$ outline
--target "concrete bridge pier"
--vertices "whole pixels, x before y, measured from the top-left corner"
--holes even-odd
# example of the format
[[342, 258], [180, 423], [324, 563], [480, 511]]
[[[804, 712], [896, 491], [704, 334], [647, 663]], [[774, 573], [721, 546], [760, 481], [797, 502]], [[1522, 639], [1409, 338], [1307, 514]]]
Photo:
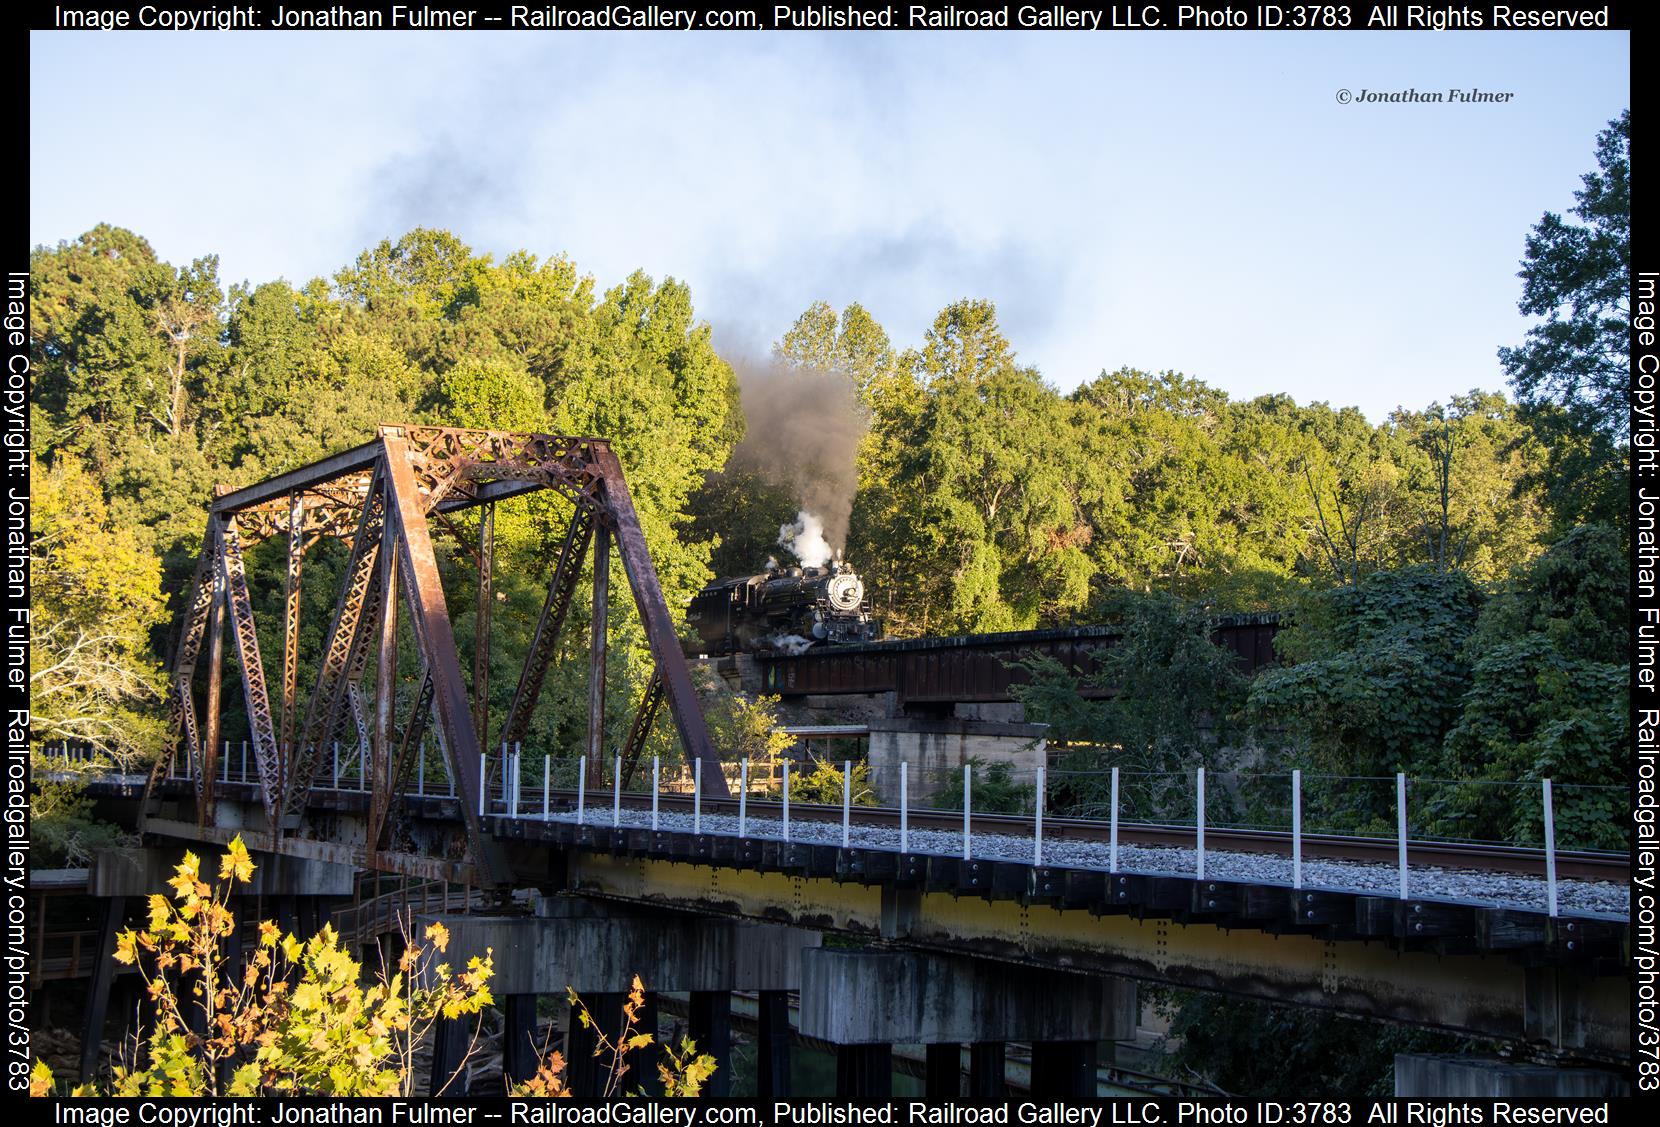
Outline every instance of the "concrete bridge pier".
[[731, 991], [691, 991], [690, 995], [688, 1034], [695, 1043], [699, 1052], [708, 1054], [723, 1065], [705, 1082], [704, 1094], [714, 1097], [725, 1097], [730, 1095], [731, 1068], [724, 1066], [731, 1060]]
[[938, 1043], [926, 1045], [924, 1075], [925, 1095], [930, 1098], [955, 1099], [961, 1095], [962, 1068], [961, 1063], [961, 1044]]
[[792, 1033], [790, 1019], [789, 992], [782, 990], [762, 990], [758, 995], [757, 1064], [756, 1096], [760, 1100], [787, 1098], [792, 1094], [791, 1075], [791, 1055]]
[[968, 1096], [978, 1099], [1003, 1099], [1007, 1094], [1006, 1073], [1006, 1047], [1004, 1042], [997, 1041], [970, 1043], [970, 1065], [968, 1083]]
[[504, 1022], [503, 1045], [503, 1070], [505, 1082], [509, 1085], [530, 1079], [537, 1071], [537, 1057], [540, 1046], [537, 1042], [536, 996], [523, 994], [505, 995], [501, 1000]]
[[[731, 1092], [731, 992], [758, 991], [762, 997], [763, 1048], [760, 1090], [787, 1091], [789, 1060], [788, 991], [800, 989], [803, 951], [817, 948], [822, 936], [812, 931], [668, 912], [632, 910], [576, 897], [544, 898], [534, 916], [424, 916], [417, 928], [441, 919], [451, 934], [446, 959], [453, 967], [490, 950], [495, 966], [491, 991], [521, 1013], [521, 1022], [508, 1021], [514, 1051], [538, 995], [562, 996], [572, 987], [612, 1042], [622, 1033], [624, 1005], [636, 975], [647, 992], [637, 1029], [656, 1031], [656, 992], [686, 992], [690, 998], [688, 1034], [718, 1065], [704, 1092], [715, 1097]], [[601, 1094], [610, 1075], [611, 1053], [594, 1059], [595, 1034], [571, 1014], [565, 1053], [569, 1085], [577, 1096]], [[657, 1091], [656, 1058], [647, 1050], [631, 1053], [623, 1090]]]
[[801, 1033], [837, 1045], [838, 1097], [878, 1096], [891, 1092], [891, 1045], [920, 1043], [928, 1047], [928, 1088], [943, 1095], [954, 1095], [960, 1082], [960, 1046], [971, 1044], [971, 1095], [1002, 1094], [1003, 1047], [1010, 1040], [1033, 1044], [1033, 1094], [1068, 1097], [1095, 1096], [1095, 1043], [1133, 1036], [1136, 1016], [1136, 988], [1126, 980], [1050, 971], [977, 959], [907, 951], [812, 949], [802, 953]]

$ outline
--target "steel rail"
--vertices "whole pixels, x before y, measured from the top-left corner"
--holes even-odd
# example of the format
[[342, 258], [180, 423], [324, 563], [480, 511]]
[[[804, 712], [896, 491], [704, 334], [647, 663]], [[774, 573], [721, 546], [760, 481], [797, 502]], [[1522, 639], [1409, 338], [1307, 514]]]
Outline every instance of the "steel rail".
[[[1408, 839], [1408, 852], [1414, 865], [1544, 877], [1544, 849], [1524, 846]], [[1334, 860], [1393, 864], [1398, 846], [1396, 839], [1303, 833], [1302, 838], [1304, 860]], [[1626, 853], [1556, 850], [1558, 878], [1624, 882], [1630, 879], [1630, 858]], [[1283, 831], [1206, 826], [1207, 852], [1235, 851], [1291, 857], [1291, 833]], [[1191, 826], [1120, 821], [1119, 844], [1194, 848], [1196, 830]], [[1044, 838], [1089, 842], [1108, 840], [1108, 824], [1088, 819], [1056, 817], [1044, 814]], [[1030, 836], [1032, 820], [1028, 815], [972, 813], [973, 833]], [[907, 815], [911, 828], [961, 834], [962, 811], [910, 808]], [[899, 826], [898, 807], [854, 806], [849, 813], [852, 824], [887, 828]], [[840, 824], [841, 806], [807, 804], [791, 799], [791, 822], [806, 821]], [[737, 815], [737, 798], [721, 799], [705, 795], [701, 803], [703, 815]], [[781, 802], [749, 798], [747, 805], [748, 818], [780, 816]], [[665, 791], [659, 798], [661, 809], [691, 811], [691, 795]], [[622, 796], [624, 807], [644, 809], [651, 795], [626, 791]], [[574, 801], [575, 789], [554, 788], [550, 793]]]

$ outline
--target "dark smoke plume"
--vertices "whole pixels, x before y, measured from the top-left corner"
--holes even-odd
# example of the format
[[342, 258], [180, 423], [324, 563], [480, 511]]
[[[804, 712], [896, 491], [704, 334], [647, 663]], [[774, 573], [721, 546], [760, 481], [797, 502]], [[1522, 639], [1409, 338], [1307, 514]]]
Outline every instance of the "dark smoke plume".
[[730, 458], [729, 470], [752, 473], [794, 492], [804, 513], [797, 523], [808, 524], [807, 516], [822, 522], [824, 539], [835, 549], [844, 549], [856, 483], [855, 455], [869, 423], [858, 402], [852, 380], [845, 374], [778, 360], [758, 361], [729, 359], [738, 377], [747, 433]]

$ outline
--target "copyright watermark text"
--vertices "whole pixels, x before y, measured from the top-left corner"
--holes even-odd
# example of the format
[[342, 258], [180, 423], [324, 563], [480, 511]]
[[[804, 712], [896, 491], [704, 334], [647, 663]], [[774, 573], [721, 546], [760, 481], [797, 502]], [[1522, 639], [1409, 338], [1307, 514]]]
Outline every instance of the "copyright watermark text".
[[1497, 104], [1511, 102], [1516, 95], [1512, 92], [1483, 91], [1475, 88], [1420, 91], [1413, 87], [1405, 90], [1379, 91], [1362, 88], [1358, 92], [1343, 88], [1336, 91], [1336, 101], [1341, 104], [1466, 103]]

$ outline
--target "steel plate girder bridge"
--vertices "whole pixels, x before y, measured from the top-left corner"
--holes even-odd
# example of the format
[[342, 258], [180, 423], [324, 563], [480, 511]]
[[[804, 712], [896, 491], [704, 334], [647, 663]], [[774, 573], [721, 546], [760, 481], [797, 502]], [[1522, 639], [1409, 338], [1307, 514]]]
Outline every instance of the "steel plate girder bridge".
[[[1629, 924], [1621, 921], [1156, 874], [1116, 874], [865, 849], [496, 816], [482, 764], [487, 745], [523, 738], [585, 563], [592, 558], [588, 764], [607, 763], [603, 739], [606, 603], [613, 541], [656, 664], [619, 757], [631, 771], [656, 711], [664, 701], [711, 809], [728, 791], [617, 457], [603, 439], [389, 424], [369, 443], [305, 468], [214, 497], [170, 676], [183, 768], [175, 778], [160, 763], [145, 786], [137, 821], [152, 837], [220, 844], [240, 833], [253, 849], [314, 862], [501, 889], [528, 885], [677, 916], [692, 913], [863, 935], [886, 947], [1182, 985], [1530, 1043], [1566, 1059], [1629, 1061]], [[510, 706], [497, 727], [487, 708], [495, 503], [539, 489], [557, 490], [573, 507]], [[314, 680], [299, 684], [300, 577], [307, 551], [323, 536], [344, 541], [348, 555]], [[266, 681], [245, 567], [248, 544], [275, 537], [287, 538], [281, 682], [274, 695]], [[433, 550], [433, 526], [457, 537], [476, 567], [475, 662], [470, 686], [463, 672]], [[239, 667], [255, 770], [230, 783], [218, 764], [226, 625]], [[411, 793], [410, 764], [430, 725], [447, 764], [454, 796]], [[319, 779], [321, 758], [337, 740], [362, 750], [363, 789], [344, 792]], [[400, 716], [396, 676], [400, 602], [420, 654], [419, 688]], [[474, 540], [450, 516], [481, 508]]]

